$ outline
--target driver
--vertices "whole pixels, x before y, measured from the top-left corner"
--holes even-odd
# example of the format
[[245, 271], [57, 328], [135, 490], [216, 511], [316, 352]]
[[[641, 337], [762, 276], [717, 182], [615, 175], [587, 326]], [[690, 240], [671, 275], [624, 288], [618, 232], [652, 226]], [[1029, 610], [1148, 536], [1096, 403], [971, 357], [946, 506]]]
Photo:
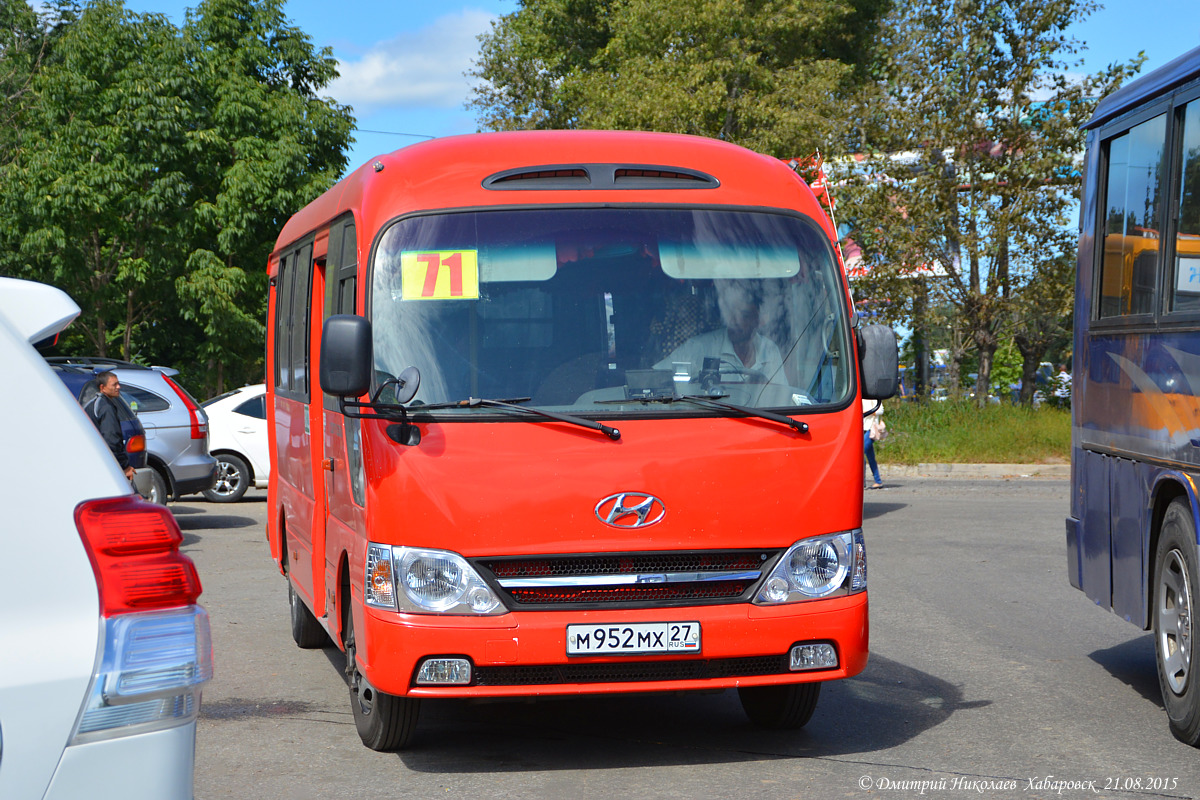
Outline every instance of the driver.
[[759, 332], [761, 300], [757, 286], [748, 281], [730, 280], [715, 280], [714, 284], [723, 327], [693, 336], [675, 349], [671, 354], [654, 365], [654, 369], [669, 369], [680, 375], [686, 371], [692, 381], [697, 381], [709, 358], [709, 370], [714, 363], [711, 359], [718, 359], [720, 372], [739, 373], [750, 379], [746, 382], [781, 382], [783, 378], [783, 366], [781, 352], [773, 341]]

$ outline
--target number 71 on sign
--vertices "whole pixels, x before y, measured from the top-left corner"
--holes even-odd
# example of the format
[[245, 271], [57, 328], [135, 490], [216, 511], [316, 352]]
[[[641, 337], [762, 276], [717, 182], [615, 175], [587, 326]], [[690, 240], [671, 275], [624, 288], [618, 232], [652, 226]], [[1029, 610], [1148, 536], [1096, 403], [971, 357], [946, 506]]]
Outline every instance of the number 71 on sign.
[[402, 296], [404, 300], [478, 299], [479, 295], [478, 261], [476, 250], [448, 250], [444, 251], [406, 251], [401, 253]]

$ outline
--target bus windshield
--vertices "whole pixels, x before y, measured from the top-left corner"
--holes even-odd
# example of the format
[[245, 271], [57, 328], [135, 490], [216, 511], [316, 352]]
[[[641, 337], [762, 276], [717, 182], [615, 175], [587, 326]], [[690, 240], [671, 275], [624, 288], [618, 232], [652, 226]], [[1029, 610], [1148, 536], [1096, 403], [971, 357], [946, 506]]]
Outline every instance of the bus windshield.
[[[422, 380], [412, 408], [473, 398], [526, 399], [533, 405], [583, 415], [713, 413], [691, 403], [670, 403], [671, 398], [702, 395], [752, 407], [790, 409], [846, 403], [852, 392], [847, 306], [837, 263], [827, 237], [811, 219], [784, 214], [742, 210], [609, 207], [471, 211], [414, 216], [398, 220], [385, 230], [373, 258], [369, 303], [378, 389], [408, 366], [418, 367]], [[480, 413], [466, 408], [448, 413]]]

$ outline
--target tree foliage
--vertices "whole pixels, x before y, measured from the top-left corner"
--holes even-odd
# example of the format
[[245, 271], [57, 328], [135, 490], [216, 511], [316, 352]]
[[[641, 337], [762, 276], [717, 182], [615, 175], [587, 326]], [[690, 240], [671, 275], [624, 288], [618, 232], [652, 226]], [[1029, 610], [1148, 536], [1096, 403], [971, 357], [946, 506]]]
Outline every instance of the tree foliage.
[[46, 58], [49, 50], [50, 38], [43, 22], [24, 0], [0, 0], [0, 163], [6, 161], [19, 139], [20, 129], [17, 122], [31, 95], [33, 76]]
[[493, 129], [544, 128], [622, 128], [689, 133], [722, 139], [782, 157], [823, 149], [836, 151], [844, 149], [839, 99], [865, 74], [876, 24], [888, 0], [522, 0], [519, 10], [500, 18], [482, 38], [475, 76], [480, 79], [473, 102], [483, 127]]
[[285, 218], [328, 187], [343, 169], [353, 121], [348, 109], [315, 94], [337, 74], [330, 50], [316, 50], [307, 36], [283, 17], [282, 0], [203, 0], [179, 29], [161, 15], [131, 13], [117, 0], [95, 0], [63, 25], [52, 54], [31, 77], [32, 96], [19, 113], [20, 141], [0, 168], [0, 271], [56, 284], [73, 295], [85, 310], [76, 326], [87, 339], [73, 344], [81, 352], [179, 366], [193, 385], [219, 392], [225, 382], [261, 381], [266, 290], [265, 263]]
[[23, 119], [25, 134], [11, 161], [0, 170], [0, 212], [13, 224], [16, 248], [8, 258], [22, 260], [21, 273], [59, 286], [78, 297], [84, 312], [79, 323], [94, 352], [104, 356], [115, 342], [126, 355], [131, 355], [136, 334], [161, 316], [170, 296], [170, 277], [182, 260], [180, 229], [188, 194], [188, 148], [194, 141], [196, 123], [191, 82], [176, 30], [161, 16], [135, 16], [116, 3], [98, 2], [81, 15], [56, 44], [56, 61], [45, 65], [34, 77], [35, 97]]
[[189, 16], [181, 34], [199, 87], [204, 142], [194, 166], [191, 229], [184, 273], [176, 278], [175, 287], [183, 316], [202, 334], [193, 352], [206, 368], [207, 378], [218, 392], [223, 388], [230, 365], [250, 361], [258, 367], [254, 373], [233, 369], [236, 381], [261, 380], [267, 291], [265, 264], [275, 239], [289, 216], [333, 184], [344, 168], [353, 120], [349, 110], [315, 94], [338, 75], [330, 49], [315, 50], [308, 36], [284, 17], [282, 0], [204, 0]]
[[843, 211], [857, 222], [854, 235], [875, 267], [863, 290], [885, 296], [909, 293], [915, 283], [902, 278], [923, 267], [942, 277], [928, 279], [933, 304], [953, 307], [978, 358], [977, 397], [987, 395], [993, 355], [1006, 336], [1005, 326], [1021, 319], [1016, 299], [1031, 282], [1055, 280], [1051, 293], [1069, 297], [1073, 288], [1070, 276], [1049, 266], [1062, 260], [1079, 185], [1083, 142], [1080, 127], [1090, 116], [1098, 99], [1119, 86], [1141, 63], [1115, 64], [1096, 74], [1072, 78], [1081, 44], [1065, 35], [1065, 28], [1090, 14], [1095, 6], [1087, 0], [922, 0], [897, 6], [884, 28], [880, 80], [863, 93], [858, 112], [866, 155], [857, 162], [841, 195]]
[[1068, 349], [1073, 326], [1074, 294], [1071, 290], [1075, 279], [1075, 248], [1072, 241], [1059, 249], [1057, 255], [1049, 255], [1038, 263], [1034, 272], [1014, 293], [1013, 343], [1022, 357], [1021, 391], [1020, 398], [1023, 404], [1032, 406], [1034, 402], [1035, 376], [1040, 364], [1048, 353]]

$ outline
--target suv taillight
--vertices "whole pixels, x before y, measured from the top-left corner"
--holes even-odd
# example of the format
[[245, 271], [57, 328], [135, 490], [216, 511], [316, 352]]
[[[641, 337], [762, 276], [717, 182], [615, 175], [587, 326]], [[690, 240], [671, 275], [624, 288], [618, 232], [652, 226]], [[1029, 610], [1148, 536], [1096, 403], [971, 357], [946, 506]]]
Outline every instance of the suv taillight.
[[100, 592], [102, 615], [107, 616], [130, 612], [192, 605], [203, 591], [193, 561], [178, 550], [183, 537], [170, 510], [131, 495], [82, 503], [75, 510], [76, 524], [92, 562]]
[[94, 570], [99, 591], [102, 637], [96, 668], [71, 744], [128, 736], [192, 723], [198, 714], [203, 684], [212, 678], [212, 651], [209, 619], [204, 609], [194, 603], [202, 591], [193, 561], [178, 550], [183, 537], [169, 510], [130, 496], [83, 502], [75, 510], [75, 522]]
[[207, 421], [201, 421], [201, 411], [195, 402], [186, 391], [168, 376], [164, 375], [164, 380], [177, 394], [188, 410], [191, 423], [191, 439], [205, 439], [208, 434], [208, 426]]
[[137, 453], [145, 451], [145, 436], [139, 434], [130, 437], [127, 442], [126, 447], [126, 451], [129, 453]]

